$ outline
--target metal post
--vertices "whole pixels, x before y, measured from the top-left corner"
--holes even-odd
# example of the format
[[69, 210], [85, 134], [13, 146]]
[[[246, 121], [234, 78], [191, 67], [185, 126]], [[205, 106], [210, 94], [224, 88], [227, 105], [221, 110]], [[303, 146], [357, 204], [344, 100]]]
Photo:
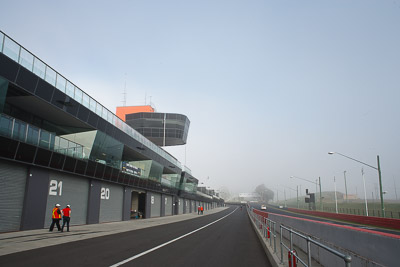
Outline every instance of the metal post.
[[378, 172], [379, 176], [380, 193], [381, 203], [382, 217], [385, 218], [385, 211], [383, 197], [382, 185], [382, 181], [380, 165], [379, 155], [377, 155]]
[[323, 207], [322, 196], [321, 184], [321, 180], [319, 176], [319, 183], [320, 197], [320, 210], [323, 211]]
[[370, 216], [368, 214], [368, 208], [367, 201], [366, 190], [365, 181], [363, 168], [361, 169], [363, 182], [364, 190], [364, 194], [365, 204], [366, 212], [366, 216]]
[[335, 196], [335, 201], [336, 213], [338, 213], [337, 197], [336, 186], [336, 180], [334, 175], [334, 182]]
[[308, 267], [311, 267], [312, 260], [310, 259], [312, 258], [311, 255], [311, 244], [309, 236], [307, 239], [307, 249], [308, 263]]
[[277, 223], [273, 222], [273, 229], [274, 243], [274, 253], [276, 253], [276, 231], [275, 230], [276, 224]]
[[346, 202], [348, 202], [348, 195], [347, 188], [346, 175], [346, 171], [344, 171], [344, 175], [345, 187], [346, 198]]
[[298, 184], [296, 188], [297, 194], [297, 207], [299, 210], [299, 201], [298, 188]]
[[280, 242], [281, 258], [281, 264], [283, 264], [283, 246], [282, 244], [283, 240], [282, 242], [283, 238], [282, 229], [282, 225], [280, 225]]
[[164, 122], [163, 120], [164, 124], [164, 130], [163, 128], [164, 132], [163, 141], [163, 146], [165, 147], [166, 131], [166, 113], [164, 113]]

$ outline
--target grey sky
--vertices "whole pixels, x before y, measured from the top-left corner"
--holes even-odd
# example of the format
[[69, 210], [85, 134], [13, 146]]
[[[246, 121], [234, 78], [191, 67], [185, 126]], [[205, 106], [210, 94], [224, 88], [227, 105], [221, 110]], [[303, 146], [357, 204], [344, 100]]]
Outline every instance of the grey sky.
[[[185, 158], [185, 147], [167, 148], [171, 153], [190, 168], [195, 177], [215, 188], [226, 185], [232, 192], [250, 192], [261, 182], [274, 190], [283, 190], [283, 186], [316, 188], [310, 183], [288, 179], [292, 175], [314, 180], [320, 176], [323, 190], [333, 190], [333, 177], [337, 176], [337, 188], [344, 192], [343, 170], [347, 171], [349, 193], [362, 195], [361, 165], [337, 155], [329, 156], [327, 151], [337, 151], [376, 166], [376, 155], [380, 154], [384, 189], [388, 192], [387, 197], [395, 198], [394, 182], [400, 190], [400, 165], [398, 151], [400, 147], [400, 2], [391, 0], [338, 0], [334, 1], [300, 0], [269, 0], [139, 1], [28, 1], [3, 0], [0, 24], [2, 30], [112, 111], [122, 104], [125, 79], [127, 87], [127, 105], [140, 105], [151, 99], [158, 111], [182, 113], [188, 116], [191, 121]], [[374, 192], [378, 182], [377, 171], [365, 167], [368, 197]]]

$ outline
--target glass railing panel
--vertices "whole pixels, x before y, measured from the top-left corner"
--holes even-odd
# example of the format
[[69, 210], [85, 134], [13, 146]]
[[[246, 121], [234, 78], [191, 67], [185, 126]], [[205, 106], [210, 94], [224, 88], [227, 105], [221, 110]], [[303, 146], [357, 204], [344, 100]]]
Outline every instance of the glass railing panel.
[[89, 109], [90, 105], [89, 107], [89, 100], [90, 100], [89, 96], [85, 93], [83, 93], [82, 98], [82, 105]]
[[69, 141], [63, 138], [59, 138], [59, 150], [61, 153], [65, 153], [65, 151], [68, 147], [68, 145]]
[[12, 138], [19, 141], [25, 142], [26, 136], [27, 132], [26, 134], [27, 128], [27, 124], [18, 120], [14, 120], [14, 122], [13, 133]]
[[10, 137], [12, 132], [13, 123], [13, 119], [8, 117], [8, 116], [1, 115], [0, 120], [0, 134], [4, 136]]
[[89, 108], [92, 112], [96, 112], [96, 101], [92, 98], [90, 96], [89, 101]]
[[102, 117], [102, 106], [100, 105], [96, 102], [96, 114], [101, 117]]
[[63, 76], [59, 75], [57, 75], [57, 77], [56, 88], [63, 92], [64, 94], [65, 92], [66, 84], [66, 80]]
[[101, 117], [105, 120], [107, 121], [108, 110], [106, 108], [102, 107], [102, 116]]
[[55, 86], [56, 82], [56, 73], [53, 69], [46, 65], [46, 69], [45, 80], [46, 81], [53, 86]]
[[34, 58], [33, 69], [33, 73], [37, 75], [38, 76], [43, 79], [45, 78], [45, 74], [46, 66], [42, 61], [36, 58]]
[[3, 53], [16, 62], [18, 62], [20, 46], [15, 42], [6, 36], [5, 37], [3, 51]]
[[74, 85], [67, 80], [66, 84], [66, 88], [65, 93], [72, 98], [74, 98], [74, 89], [75, 89]]
[[28, 129], [26, 142], [33, 145], [37, 146], [38, 145], [39, 137], [39, 128], [36, 127], [31, 125], [28, 125]]
[[82, 103], [82, 98], [83, 94], [82, 90], [81, 90], [77, 87], [75, 87], [75, 95], [74, 99], [79, 103]]
[[21, 48], [21, 50], [19, 60], [19, 64], [21, 65], [32, 72], [33, 70], [33, 66], [34, 56], [29, 52], [23, 48]]
[[50, 147], [50, 133], [44, 130], [42, 130], [41, 129], [40, 134], [39, 146], [43, 148], [49, 149]]
[[3, 52], [3, 45], [5, 36], [4, 35], [1, 31], [0, 33], [0, 52], [4, 53]]

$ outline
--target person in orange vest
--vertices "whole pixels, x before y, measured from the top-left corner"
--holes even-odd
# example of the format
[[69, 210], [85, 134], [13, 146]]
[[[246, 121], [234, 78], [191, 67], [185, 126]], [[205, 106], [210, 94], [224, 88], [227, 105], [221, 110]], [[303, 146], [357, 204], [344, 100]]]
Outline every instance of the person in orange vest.
[[204, 210], [203, 206], [201, 206], [201, 214], [203, 214], [203, 210]]
[[63, 231], [65, 224], [67, 224], [67, 232], [69, 232], [69, 227], [71, 211], [70, 205], [68, 205], [62, 210], [63, 218], [62, 216], [63, 220], [63, 223], [61, 231], [62, 233]]
[[61, 231], [60, 224], [61, 217], [60, 204], [56, 204], [52, 211], [52, 222], [49, 230], [50, 232], [53, 231], [53, 230], [55, 223], [59, 231]]

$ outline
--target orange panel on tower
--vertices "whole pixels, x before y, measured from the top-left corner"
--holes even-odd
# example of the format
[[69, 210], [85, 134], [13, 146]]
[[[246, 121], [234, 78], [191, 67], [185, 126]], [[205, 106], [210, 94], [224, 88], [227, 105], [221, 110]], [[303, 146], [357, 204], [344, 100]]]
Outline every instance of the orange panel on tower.
[[126, 121], [126, 114], [129, 114], [143, 112], [154, 112], [154, 108], [150, 105], [146, 105], [142, 106], [127, 106], [117, 107], [116, 110], [116, 115], [121, 119], [124, 121]]

